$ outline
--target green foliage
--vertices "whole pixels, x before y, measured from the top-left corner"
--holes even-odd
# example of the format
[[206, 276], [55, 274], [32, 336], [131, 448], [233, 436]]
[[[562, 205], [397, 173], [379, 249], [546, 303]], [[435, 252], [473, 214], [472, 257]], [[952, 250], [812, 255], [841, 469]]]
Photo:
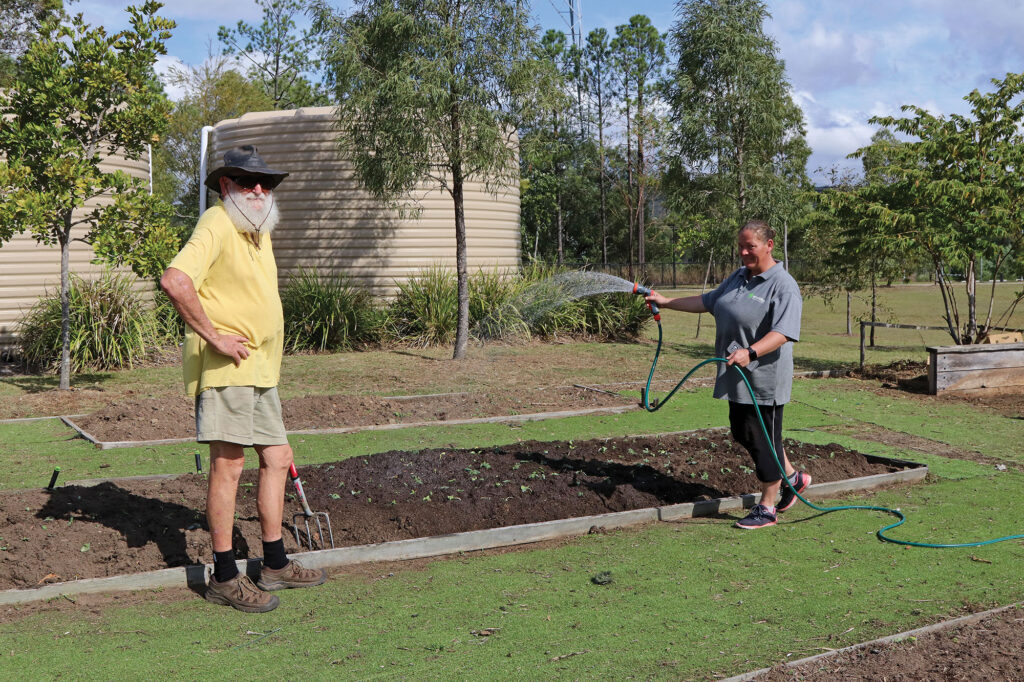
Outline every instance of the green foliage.
[[[97, 257], [107, 262], [127, 265], [143, 276], [151, 276], [174, 249], [158, 199], [146, 196], [142, 184], [121, 173], [108, 173], [99, 168], [103, 156], [117, 153], [137, 160], [163, 132], [170, 108], [152, 69], [158, 55], [165, 54], [164, 43], [175, 23], [155, 15], [161, 4], [150, 1], [139, 7], [127, 7], [131, 28], [112, 34], [85, 24], [80, 15], [70, 19], [63, 11], [51, 14], [39, 25], [38, 36], [19, 58], [16, 79], [0, 98], [0, 156], [10, 160], [12, 168], [0, 174], [5, 199], [0, 205], [0, 243], [17, 232], [28, 231], [38, 242], [48, 245], [59, 244], [62, 252], [62, 297], [67, 315], [68, 250], [74, 228], [85, 229], [84, 241], [97, 245]], [[115, 200], [80, 217], [74, 213], [91, 200], [113, 196]], [[60, 388], [69, 388], [68, 338], [65, 336]]]
[[684, 217], [703, 216], [700, 233], [685, 236], [689, 243], [703, 245], [702, 259], [712, 255], [719, 262], [733, 252], [736, 230], [750, 217], [769, 219], [778, 231], [783, 221], [792, 219], [800, 210], [799, 191], [808, 185], [804, 168], [810, 151], [806, 143], [802, 114], [789, 95], [782, 61], [777, 57], [775, 41], [763, 30], [768, 11], [763, 0], [686, 0], [679, 4], [680, 20], [670, 35], [679, 58], [668, 88], [672, 116], [675, 153], [669, 179], [676, 211]]
[[[571, 271], [556, 267], [536, 264], [525, 267], [519, 274], [506, 274], [497, 269], [476, 271], [469, 279], [471, 330], [476, 337], [483, 339], [530, 337], [546, 338], [571, 337], [615, 340], [635, 338], [651, 316], [642, 299], [632, 295], [607, 294], [576, 299], [568, 298], [558, 285], [551, 282], [553, 276]], [[395, 342], [422, 346], [441, 345], [453, 342], [456, 320], [457, 284], [453, 271], [435, 265], [399, 286], [399, 293], [389, 309], [390, 333]]]
[[317, 26], [328, 32], [327, 58], [338, 104], [339, 143], [346, 158], [350, 158], [361, 183], [376, 197], [402, 205], [408, 192], [429, 177], [451, 195], [454, 207], [458, 288], [459, 293], [454, 358], [465, 356], [469, 321], [463, 188], [466, 177], [483, 180], [493, 192], [517, 184], [518, 172], [514, 133], [519, 122], [530, 118], [532, 111], [554, 91], [548, 68], [533, 54], [534, 31], [526, 4], [509, 0], [360, 0], [343, 20], [323, 1], [316, 3]]
[[[999, 318], [992, 318], [993, 290], [989, 295], [988, 313], [983, 322], [978, 319], [977, 282], [981, 259], [990, 263], [986, 275], [996, 280], [1002, 269], [1016, 270], [1024, 261], [1024, 183], [1020, 170], [1024, 165], [1024, 133], [1020, 132], [1024, 116], [1024, 73], [993, 80], [995, 91], [983, 94], [975, 90], [965, 97], [971, 108], [968, 115], [937, 116], [917, 106], [904, 106], [902, 110], [912, 115], [901, 117], [875, 117], [869, 121], [912, 138], [902, 143], [889, 136], [878, 138], [854, 155], [864, 159], [868, 181], [855, 192], [834, 196], [834, 207], [862, 227], [872, 248], [892, 250], [917, 251], [927, 254], [939, 276], [947, 325], [955, 343], [976, 343], [983, 340], [992, 326], [1000, 326], [1024, 297], [1023, 290]], [[963, 320], [953, 292], [952, 273], [962, 273], [967, 294], [967, 312]]]
[[256, 0], [262, 12], [262, 24], [255, 26], [240, 20], [234, 29], [222, 26], [218, 29], [218, 39], [225, 45], [223, 53], [227, 55], [237, 55], [239, 63], [248, 66], [247, 76], [258, 84], [271, 101], [274, 109], [289, 109], [313, 106], [323, 106], [330, 103], [328, 95], [320, 83], [311, 81], [308, 75], [318, 75], [322, 65], [318, 57], [323, 45], [322, 30], [317, 28], [296, 31], [295, 17], [305, 9], [305, 3], [294, 0]]
[[[106, 271], [96, 280], [85, 280], [76, 275], [71, 275], [69, 328], [71, 370], [77, 373], [86, 368], [99, 369], [127, 369], [145, 359], [152, 349], [160, 345], [161, 338], [154, 313], [133, 288], [133, 277]], [[59, 293], [50, 293], [40, 299], [25, 315], [19, 323], [19, 340], [22, 356], [28, 364], [50, 371], [57, 371], [61, 362], [62, 340], [61, 330], [62, 308]]]
[[281, 294], [286, 333], [285, 346], [288, 351], [314, 350], [319, 351], [342, 351], [355, 349], [377, 342], [380, 338], [383, 315], [376, 309], [374, 297], [367, 290], [353, 285], [347, 277], [340, 275], [322, 275], [315, 269], [300, 268], [298, 272], [291, 275]]
[[418, 275], [398, 284], [398, 294], [388, 310], [390, 334], [396, 341], [416, 346], [445, 345], [453, 342], [457, 323], [458, 305], [457, 278], [451, 268], [435, 265], [423, 271]]
[[156, 286], [153, 296], [153, 311], [158, 336], [161, 340], [161, 345], [166, 346], [170, 345], [177, 346], [183, 341], [186, 324], [181, 316], [174, 307], [169, 298], [160, 288]]
[[41, 23], [62, 9], [62, 0], [4, 0], [0, 5], [0, 88], [9, 87], [14, 79], [17, 58], [24, 52], [28, 45], [35, 37]]

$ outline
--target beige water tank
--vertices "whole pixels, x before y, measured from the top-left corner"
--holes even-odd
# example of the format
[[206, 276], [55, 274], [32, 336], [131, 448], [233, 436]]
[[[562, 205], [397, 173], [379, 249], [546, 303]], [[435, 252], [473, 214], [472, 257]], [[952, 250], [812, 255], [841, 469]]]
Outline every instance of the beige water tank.
[[[321, 107], [286, 111], [251, 113], [216, 124], [210, 145], [210, 171], [222, 165], [223, 153], [231, 148], [252, 143], [270, 167], [292, 173], [275, 191], [282, 219], [274, 233], [274, 247], [281, 285], [300, 267], [317, 267], [320, 271], [347, 275], [356, 283], [387, 295], [394, 293], [396, 281], [402, 281], [435, 264], [455, 268], [455, 230], [453, 202], [449, 194], [433, 181], [423, 183], [413, 194], [421, 209], [417, 215], [405, 217], [386, 209], [359, 186], [351, 164], [339, 154], [333, 108]], [[518, 183], [492, 196], [480, 181], [472, 181], [465, 185], [465, 211], [469, 270], [485, 269], [516, 270], [520, 262], [520, 208]]]
[[[16, 343], [18, 319], [48, 291], [60, 292], [61, 259], [59, 246], [45, 246], [37, 243], [27, 231], [0, 245], [0, 347], [10, 347]], [[72, 240], [69, 253], [70, 271], [85, 278], [98, 275], [106, 266], [92, 264], [94, 253], [92, 247], [80, 240], [89, 232], [87, 227], [79, 226], [72, 229]], [[99, 165], [104, 172], [122, 171], [148, 183], [150, 170], [148, 156], [144, 154], [139, 160], [134, 161], [115, 155], [108, 158]], [[98, 197], [73, 213], [74, 220], [79, 219], [98, 206], [109, 203], [109, 198]], [[149, 282], [138, 281], [135, 287], [139, 292], [150, 292], [154, 286]], [[126, 267], [123, 271], [131, 273]]]

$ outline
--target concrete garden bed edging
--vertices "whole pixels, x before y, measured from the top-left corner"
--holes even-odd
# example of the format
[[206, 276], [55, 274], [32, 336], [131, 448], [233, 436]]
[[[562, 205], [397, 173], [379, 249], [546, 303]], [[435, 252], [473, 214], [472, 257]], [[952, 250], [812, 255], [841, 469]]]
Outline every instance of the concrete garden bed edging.
[[[595, 528], [606, 529], [624, 528], [660, 521], [677, 521], [689, 518], [713, 515], [721, 511], [749, 507], [759, 500], [759, 493], [693, 503], [655, 507], [596, 515], [357, 546], [321, 550], [293, 555], [310, 568], [332, 568], [364, 563], [413, 559], [527, 544], [548, 540], [585, 535]], [[82, 594], [187, 586], [198, 591], [205, 585], [206, 575], [213, 565], [193, 565], [134, 574], [87, 579], [51, 584], [29, 589], [11, 589], [0, 592], [0, 604], [16, 604]], [[869, 489], [884, 485], [922, 480], [928, 473], [927, 466], [902, 460], [866, 455], [870, 460], [914, 467], [909, 470], [820, 484], [812, 484], [804, 495], [808, 497], [822, 497], [837, 493]], [[239, 569], [258, 575], [260, 559], [238, 561]]]
[[[903, 641], [909, 638], [916, 637], [945, 629], [974, 623], [1008, 610], [1021, 607], [1024, 602], [994, 608], [983, 612], [960, 617], [869, 641], [856, 644], [797, 660], [783, 663], [786, 668], [794, 668], [820, 660], [834, 657], [846, 653], [870, 647]], [[724, 679], [719, 682], [749, 682], [761, 675], [769, 673], [773, 668], [764, 668]]]

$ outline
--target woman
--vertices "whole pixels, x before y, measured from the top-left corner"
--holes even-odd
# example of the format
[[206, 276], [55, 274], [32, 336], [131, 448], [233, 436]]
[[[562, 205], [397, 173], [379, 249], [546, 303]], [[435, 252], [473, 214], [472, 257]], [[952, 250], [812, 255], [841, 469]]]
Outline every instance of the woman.
[[[654, 292], [646, 299], [664, 308], [694, 313], [710, 312], [716, 319], [716, 356], [727, 358], [727, 365], [720, 364], [713, 397], [728, 399], [730, 424], [733, 437], [748, 450], [755, 464], [755, 473], [761, 484], [761, 501], [736, 526], [743, 529], [763, 528], [777, 524], [777, 513], [791, 508], [797, 499], [788, 485], [775, 507], [780, 490], [782, 473], [775, 461], [758, 419], [758, 410], [770, 433], [775, 450], [782, 462], [788, 479], [797, 492], [803, 492], [811, 482], [811, 477], [794, 469], [786, 456], [782, 442], [783, 406], [790, 400], [793, 374], [792, 344], [799, 339], [802, 300], [797, 283], [773, 257], [774, 231], [764, 220], [751, 220], [738, 232], [738, 247], [743, 266], [734, 272], [714, 290], [702, 295], [671, 299]], [[732, 365], [743, 368], [754, 391], [753, 401], [746, 385]]]

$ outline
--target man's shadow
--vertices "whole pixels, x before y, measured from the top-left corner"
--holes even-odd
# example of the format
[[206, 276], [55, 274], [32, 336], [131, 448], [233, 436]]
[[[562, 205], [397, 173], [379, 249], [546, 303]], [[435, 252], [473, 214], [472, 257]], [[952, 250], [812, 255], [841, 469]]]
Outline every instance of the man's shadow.
[[[200, 592], [205, 588], [204, 566], [195, 564], [188, 555], [185, 530], [198, 526], [206, 530], [207, 526], [204, 512], [178, 503], [138, 495], [107, 481], [94, 486], [63, 486], [50, 491], [50, 499], [35, 515], [41, 519], [52, 518], [104, 525], [120, 533], [129, 547], [143, 547], [153, 542], [162, 554], [166, 567], [187, 567], [187, 582], [193, 590]], [[239, 557], [249, 556], [249, 545], [236, 526], [233, 530], [233, 545]]]

